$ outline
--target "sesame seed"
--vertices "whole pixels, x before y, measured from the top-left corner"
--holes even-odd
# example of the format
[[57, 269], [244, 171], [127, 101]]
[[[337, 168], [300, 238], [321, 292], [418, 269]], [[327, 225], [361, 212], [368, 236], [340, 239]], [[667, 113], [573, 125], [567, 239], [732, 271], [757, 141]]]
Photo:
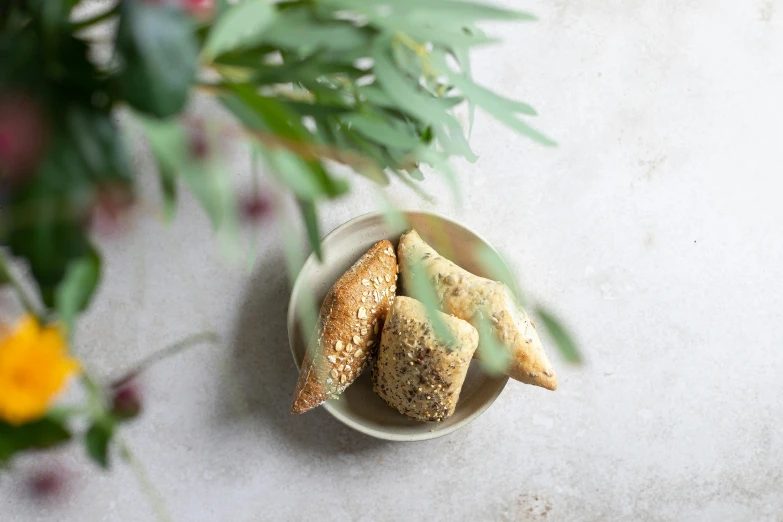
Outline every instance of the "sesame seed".
[[329, 355], [328, 357], [327, 355], [327, 360], [332, 363], [336, 363], [336, 360], [335, 356], [331, 355]]
[[363, 278], [362, 283], [364, 286], [369, 286], [370, 282], [368, 279], [364, 279]]
[[[357, 345], [357, 346], [361, 344], [361, 338], [357, 335], [356, 334], [353, 338], [353, 343]], [[374, 310], [373, 311], [374, 313]]]
[[338, 340], [335, 344], [335, 350], [338, 352], [342, 351], [344, 346], [342, 341]]

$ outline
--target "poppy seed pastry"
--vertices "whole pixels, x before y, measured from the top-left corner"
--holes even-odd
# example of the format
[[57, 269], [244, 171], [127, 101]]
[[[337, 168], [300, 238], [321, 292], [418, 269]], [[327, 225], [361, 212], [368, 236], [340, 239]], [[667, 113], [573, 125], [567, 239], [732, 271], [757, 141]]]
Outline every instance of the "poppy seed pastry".
[[[553, 368], [544, 350], [533, 322], [517, 301], [510, 289], [502, 283], [474, 275], [441, 256], [430, 245], [423, 241], [414, 229], [401, 236], [398, 248], [398, 260], [403, 283], [406, 288], [412, 282], [412, 270], [422, 270], [428, 281], [432, 282], [441, 310], [469, 322], [478, 328], [482, 320], [488, 324], [504, 348], [508, 351], [509, 361], [504, 373], [516, 380], [552, 390], [557, 389], [557, 379]], [[485, 357], [481, 344], [475, 355], [479, 359]]]
[[314, 335], [309, 345], [302, 364], [292, 406], [292, 413], [303, 413], [342, 393], [364, 370], [372, 354], [377, 348], [383, 323], [396, 292], [397, 264], [393, 245], [387, 239], [378, 242], [368, 251], [346, 272], [340, 277], [330, 290], [322, 304]]
[[453, 414], [473, 355], [478, 345], [478, 331], [467, 322], [435, 311], [453, 336], [453, 341], [448, 345], [440, 341], [432, 330], [426, 307], [414, 298], [398, 296], [392, 306], [384, 326], [374, 374], [374, 389], [388, 404], [404, 414], [422, 421], [439, 422]]

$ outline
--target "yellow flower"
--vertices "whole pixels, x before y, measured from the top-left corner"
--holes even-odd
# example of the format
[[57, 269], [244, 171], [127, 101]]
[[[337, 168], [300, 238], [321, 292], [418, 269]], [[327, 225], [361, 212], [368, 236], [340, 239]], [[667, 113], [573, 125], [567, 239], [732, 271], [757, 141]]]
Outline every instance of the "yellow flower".
[[35, 317], [28, 315], [23, 318], [13, 330], [6, 330], [0, 326], [0, 418], [14, 425], [19, 425], [42, 417], [53, 399], [62, 388], [70, 376], [79, 371], [79, 364], [68, 356], [66, 342], [60, 329], [55, 326], [41, 326]]

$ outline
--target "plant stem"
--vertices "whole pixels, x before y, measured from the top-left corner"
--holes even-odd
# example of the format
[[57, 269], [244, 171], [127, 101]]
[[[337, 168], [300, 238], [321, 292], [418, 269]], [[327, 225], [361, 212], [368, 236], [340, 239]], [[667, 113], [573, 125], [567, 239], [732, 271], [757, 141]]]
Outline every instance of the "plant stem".
[[148, 498], [158, 519], [161, 521], [169, 522], [173, 520], [168, 511], [163, 497], [150, 478], [149, 474], [146, 469], [137, 458], [121, 435], [115, 434], [115, 440], [117, 445], [126, 461], [130, 466], [134, 473], [141, 489]]
[[146, 370], [158, 362], [177, 354], [200, 343], [215, 343], [219, 342], [219, 336], [213, 332], [204, 332], [189, 336], [154, 353], [144, 358], [122, 376], [111, 381], [111, 386], [116, 388], [124, 384], [133, 378]]
[[107, 11], [88, 19], [72, 23], [71, 26], [73, 31], [78, 31], [86, 28], [106, 20], [118, 14], [120, 7], [119, 1], [117, 4]]
[[19, 281], [11, 273], [8, 261], [4, 253], [0, 251], [0, 276], [2, 276], [6, 279], [13, 289], [21, 303], [27, 312], [34, 315], [39, 316], [37, 309], [32, 300], [27, 294]]

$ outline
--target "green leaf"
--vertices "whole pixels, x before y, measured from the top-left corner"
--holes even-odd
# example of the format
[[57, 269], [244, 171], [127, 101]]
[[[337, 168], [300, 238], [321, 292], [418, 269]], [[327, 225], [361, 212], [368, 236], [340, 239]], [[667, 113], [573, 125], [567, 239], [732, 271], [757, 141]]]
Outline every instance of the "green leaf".
[[394, 120], [389, 118], [384, 118], [377, 114], [355, 113], [343, 117], [342, 120], [368, 138], [385, 146], [403, 149], [409, 149], [418, 145], [418, 139], [401, 128], [396, 126]]
[[72, 262], [90, 255], [91, 250], [85, 233], [98, 190], [104, 185], [129, 187], [132, 175], [126, 150], [114, 123], [108, 113], [76, 105], [66, 105], [61, 112], [61, 124], [54, 127], [50, 145], [35, 174], [12, 192], [8, 206], [2, 210], [4, 223], [8, 230], [8, 245], [14, 254], [26, 260], [39, 287], [42, 299], [48, 308], [56, 307], [56, 291]]
[[61, 131], [68, 134], [68, 146], [73, 148], [79, 155], [82, 164], [79, 168], [84, 169], [73, 176], [89, 178], [93, 183], [109, 183], [129, 185], [132, 179], [132, 170], [130, 164], [130, 159], [120, 134], [109, 112], [105, 112], [94, 110], [78, 105], [73, 105], [66, 108], [64, 112], [65, 120], [65, 128]]
[[476, 247], [475, 255], [478, 261], [484, 269], [486, 273], [486, 277], [493, 280], [503, 282], [512, 292], [520, 304], [522, 305], [521, 294], [516, 283], [516, 279], [501, 256], [497, 251], [485, 244], [481, 244]]
[[440, 63], [440, 67], [445, 73], [453, 85], [461, 90], [466, 99], [480, 107], [496, 119], [510, 128], [546, 146], [556, 146], [557, 143], [527, 124], [516, 115], [521, 114], [532, 116], [537, 114], [530, 105], [505, 98], [491, 91], [472, 82], [470, 78], [462, 74], [453, 71], [448, 68], [442, 55], [433, 52], [434, 59]]
[[450, 155], [463, 156], [468, 162], [474, 162], [479, 158], [472, 149], [459, 122], [450, 115], [447, 115], [445, 125], [434, 125], [432, 128], [437, 140], [443, 151]]
[[371, 53], [375, 63], [373, 70], [381, 87], [386, 95], [401, 109], [430, 124], [444, 123], [449, 106], [447, 102], [423, 93], [417, 85], [412, 83], [410, 79], [404, 75], [397, 68], [389, 55], [390, 37], [378, 37], [372, 48]]
[[[11, 274], [8, 271], [5, 263], [0, 261], [0, 286], [9, 284], [12, 280]], [[2, 256], [2, 253], [0, 253], [0, 256]]]
[[453, 334], [449, 328], [438, 313], [439, 303], [433, 284], [428, 280], [425, 271], [421, 265], [420, 261], [414, 259], [411, 264], [411, 268], [409, 272], [410, 277], [405, 279], [405, 284], [409, 286], [405, 288], [406, 293], [419, 301], [426, 307], [429, 318], [433, 326], [433, 331], [440, 342], [449, 345], [455, 341]]
[[69, 263], [65, 277], [56, 290], [55, 301], [59, 319], [63, 322], [69, 334], [73, 336], [73, 326], [76, 316], [86, 308], [99, 283], [101, 263], [99, 255], [94, 248], [90, 248], [88, 254]]
[[157, 160], [160, 185], [163, 198], [163, 204], [164, 216], [167, 221], [172, 221], [176, 212], [177, 190], [177, 172], [161, 161]]
[[97, 464], [105, 469], [109, 469], [109, 444], [113, 435], [114, 430], [114, 426], [113, 422], [102, 419], [93, 424], [86, 433], [84, 441], [86, 450], [89, 457]]
[[119, 75], [122, 92], [130, 105], [140, 111], [161, 118], [169, 117], [180, 112], [185, 104], [196, 75], [198, 56], [198, 48], [191, 22], [185, 14], [172, 6], [140, 1], [122, 1], [120, 22], [117, 33], [116, 48], [125, 63]]
[[309, 242], [319, 261], [323, 261], [323, 256], [319, 226], [317, 217], [316, 206], [314, 202], [310, 200], [299, 200], [299, 205], [305, 225]]
[[369, 33], [367, 29], [359, 27], [350, 22], [328, 21], [314, 18], [310, 6], [302, 5], [280, 12], [276, 23], [261, 36], [261, 41], [305, 54], [321, 49], [339, 52], [343, 52], [358, 48], [366, 48], [369, 43]]
[[556, 343], [563, 357], [569, 362], [576, 364], [581, 364], [583, 360], [582, 356], [571, 336], [566, 329], [557, 318], [541, 307], [536, 307], [536, 313], [541, 319], [549, 334]]
[[[252, 87], [234, 84], [229, 84], [229, 89], [234, 93], [220, 98], [223, 104], [237, 116], [243, 124], [252, 129], [275, 135], [275, 140], [279, 141], [279, 148], [288, 149], [290, 153], [266, 155], [282, 169], [278, 174], [296, 193], [302, 199], [311, 200], [323, 195], [334, 197], [341, 195], [348, 189], [347, 184], [331, 177], [318, 160], [307, 157], [313, 154], [311, 146], [317, 141], [313, 135], [302, 123], [299, 116], [278, 100], [258, 95]], [[265, 149], [271, 146], [266, 142]], [[291, 176], [288, 180], [289, 171]]]
[[185, 131], [179, 122], [173, 120], [163, 121], [140, 117], [139, 118], [152, 150], [158, 161], [161, 171], [161, 179], [168, 183], [174, 184], [174, 176], [178, 173], [204, 209], [216, 230], [222, 227], [226, 219], [234, 221], [234, 196], [229, 177], [215, 170], [215, 164], [208, 160], [202, 161], [192, 157], [188, 148], [188, 138]]
[[424, 26], [437, 24], [443, 27], [456, 27], [484, 20], [495, 20], [504, 21], [517, 20], [530, 21], [535, 20], [534, 16], [526, 12], [508, 10], [481, 3], [466, 2], [449, 0], [403, 0], [391, 2], [387, 0], [323, 0], [324, 4], [356, 12], [367, 16], [372, 22], [389, 29], [400, 30], [416, 25]]
[[0, 465], [7, 462], [16, 452], [37, 449], [46, 449], [68, 441], [71, 435], [64, 423], [52, 418], [45, 418], [18, 426], [12, 425], [0, 420]]
[[202, 59], [208, 61], [226, 52], [255, 45], [261, 42], [265, 31], [276, 20], [276, 14], [273, 4], [267, 0], [245, 0], [230, 7], [218, 17], [209, 34], [202, 53]]
[[479, 312], [472, 322], [479, 332], [479, 345], [478, 349], [481, 362], [483, 363], [483, 367], [491, 373], [499, 375], [503, 373], [508, 367], [511, 355], [509, 351], [498, 338], [493, 327], [488, 318], [483, 315]]
[[[451, 51], [454, 57], [459, 64], [463, 74], [466, 78], [472, 81], [472, 68], [469, 50], [463, 47], [454, 47]], [[475, 118], [475, 103], [469, 100], [468, 105], [468, 121], [467, 138], [470, 139]]]
[[359, 94], [370, 104], [384, 108], [397, 109], [399, 106], [385, 91], [376, 84], [365, 86], [360, 86], [358, 89]]
[[411, 169], [407, 171], [411, 178], [417, 181], [422, 181], [424, 180], [424, 176], [422, 172], [417, 168], [413, 169]]

